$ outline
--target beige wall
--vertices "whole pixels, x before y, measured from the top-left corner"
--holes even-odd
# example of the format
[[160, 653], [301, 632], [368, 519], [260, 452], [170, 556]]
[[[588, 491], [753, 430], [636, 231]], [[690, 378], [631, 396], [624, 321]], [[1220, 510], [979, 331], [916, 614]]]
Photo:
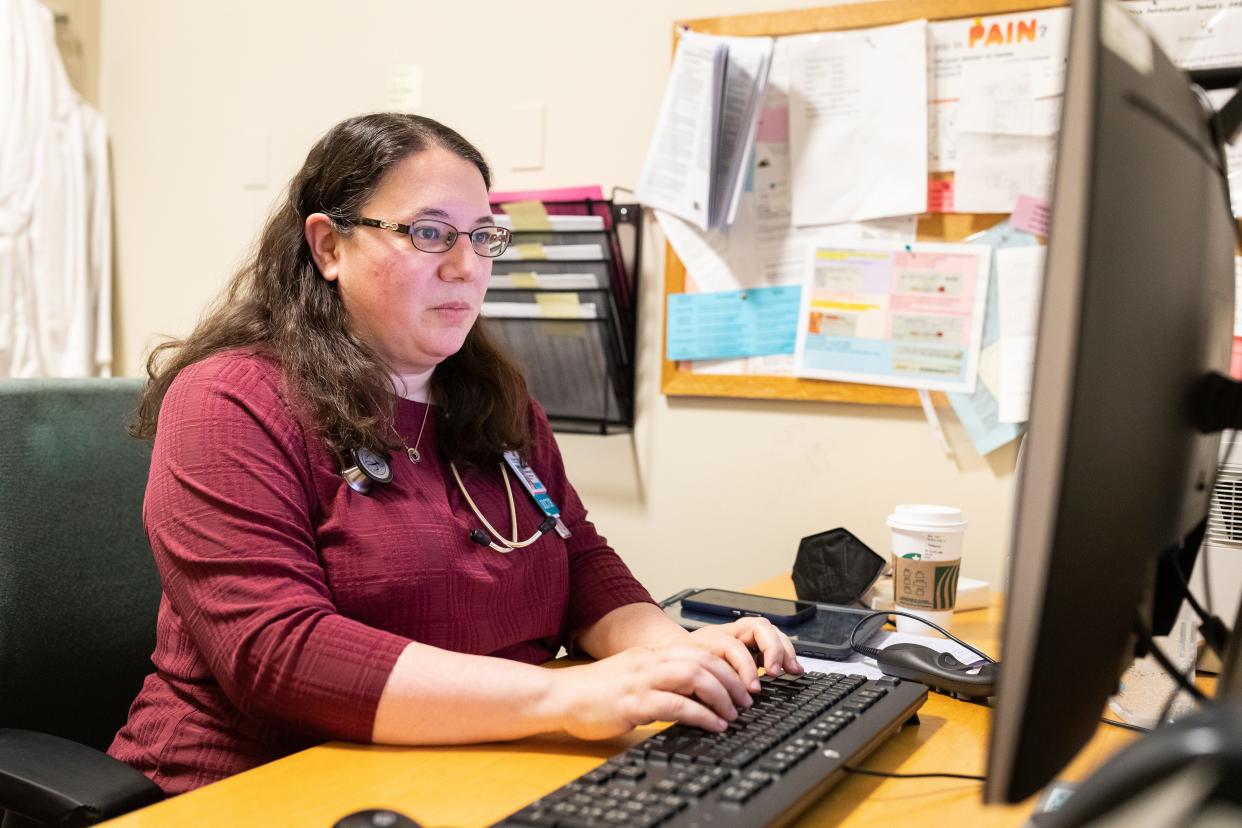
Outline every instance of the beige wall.
[[[115, 183], [118, 373], [139, 374], [144, 354], [160, 334], [184, 334], [226, 280], [252, 240], [266, 212], [316, 136], [347, 115], [384, 108], [391, 66], [420, 65], [425, 76], [422, 112], [452, 125], [480, 146], [494, 164], [498, 188], [592, 183], [633, 187], [654, 121], [669, 61], [672, 20], [822, 4], [787, 0], [671, 0], [667, 2], [548, 0], [520, 3], [479, 0], [458, 6], [410, 2], [167, 2], [163, 0], [111, 0], [98, 6], [100, 18], [99, 101], [111, 131]], [[789, 568], [800, 536], [838, 525], [846, 525], [879, 550], [886, 550], [883, 518], [897, 502], [941, 502], [962, 506], [969, 520], [964, 571], [998, 582], [1008, 530], [1013, 454], [1009, 447], [982, 461], [951, 426], [961, 466], [941, 455], [921, 414], [914, 410], [839, 405], [672, 399], [659, 394], [661, 243], [650, 229], [640, 330], [638, 423], [633, 436], [562, 438], [568, 468], [598, 524], [654, 593], [662, 595], [689, 584], [739, 587]], [[508, 132], [511, 107], [535, 104], [547, 110], [544, 169], [516, 172]]]

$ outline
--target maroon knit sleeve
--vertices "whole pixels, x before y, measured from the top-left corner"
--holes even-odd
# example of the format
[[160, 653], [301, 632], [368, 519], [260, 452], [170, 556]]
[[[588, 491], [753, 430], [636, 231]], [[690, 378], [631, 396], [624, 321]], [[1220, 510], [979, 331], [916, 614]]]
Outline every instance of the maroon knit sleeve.
[[342, 616], [335, 609], [316, 550], [312, 516], [315, 506], [310, 463], [302, 430], [279, 391], [279, 369], [264, 359], [233, 354], [214, 357], [183, 370], [171, 386], [161, 408], [143, 516], [167, 597], [225, 694], [244, 714], [320, 738], [370, 741], [376, 707], [394, 663], [409, 641]]
[[548, 488], [561, 511], [563, 521], [573, 535], [566, 541], [569, 558], [569, 599], [564, 628], [566, 645], [570, 644], [577, 635], [615, 608], [634, 603], [654, 603], [649, 593], [637, 580], [626, 565], [588, 518], [586, 510], [576, 491], [567, 478], [562, 457], [544, 411], [538, 402], [532, 400], [531, 423], [534, 446], [532, 467]]

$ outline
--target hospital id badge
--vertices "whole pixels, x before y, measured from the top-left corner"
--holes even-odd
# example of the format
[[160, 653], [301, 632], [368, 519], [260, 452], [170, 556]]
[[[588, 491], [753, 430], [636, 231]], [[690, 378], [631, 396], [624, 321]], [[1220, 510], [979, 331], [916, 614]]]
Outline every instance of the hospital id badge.
[[542, 512], [547, 516], [556, 519], [555, 527], [558, 534], [565, 539], [569, 538], [571, 534], [560, 518], [560, 511], [550, 496], [546, 487], [528, 465], [522, 463], [519, 455], [513, 451], [506, 451], [503, 456], [506, 462], [516, 475]]

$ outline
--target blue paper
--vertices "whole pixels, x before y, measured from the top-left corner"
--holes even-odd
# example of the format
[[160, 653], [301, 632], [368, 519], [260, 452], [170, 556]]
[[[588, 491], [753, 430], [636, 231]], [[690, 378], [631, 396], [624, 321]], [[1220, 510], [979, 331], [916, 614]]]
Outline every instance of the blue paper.
[[724, 359], [776, 354], [792, 354], [795, 349], [799, 308], [801, 299], [801, 285], [792, 285], [733, 291], [669, 294], [668, 299], [667, 332], [668, 359], [675, 360]]
[[[983, 456], [1013, 440], [1023, 432], [1022, 424], [1000, 422], [998, 418], [998, 402], [983, 381], [978, 380], [974, 394], [950, 393], [946, 395], [976, 449]], [[987, 244], [995, 249], [1036, 245], [1040, 243], [1036, 236], [1014, 229], [1007, 220], [990, 229], [968, 239], [969, 243]], [[994, 257], [988, 288], [981, 348], [986, 348], [999, 340], [998, 282]]]

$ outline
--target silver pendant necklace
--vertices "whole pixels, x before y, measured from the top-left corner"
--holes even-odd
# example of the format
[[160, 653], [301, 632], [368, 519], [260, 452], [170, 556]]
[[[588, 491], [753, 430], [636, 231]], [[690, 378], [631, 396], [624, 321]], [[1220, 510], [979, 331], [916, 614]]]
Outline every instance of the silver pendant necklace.
[[406, 452], [409, 459], [412, 464], [419, 464], [421, 461], [421, 455], [419, 451], [419, 446], [426, 424], [431, 405], [431, 403], [427, 401], [424, 415], [416, 441], [412, 448], [406, 443]]

